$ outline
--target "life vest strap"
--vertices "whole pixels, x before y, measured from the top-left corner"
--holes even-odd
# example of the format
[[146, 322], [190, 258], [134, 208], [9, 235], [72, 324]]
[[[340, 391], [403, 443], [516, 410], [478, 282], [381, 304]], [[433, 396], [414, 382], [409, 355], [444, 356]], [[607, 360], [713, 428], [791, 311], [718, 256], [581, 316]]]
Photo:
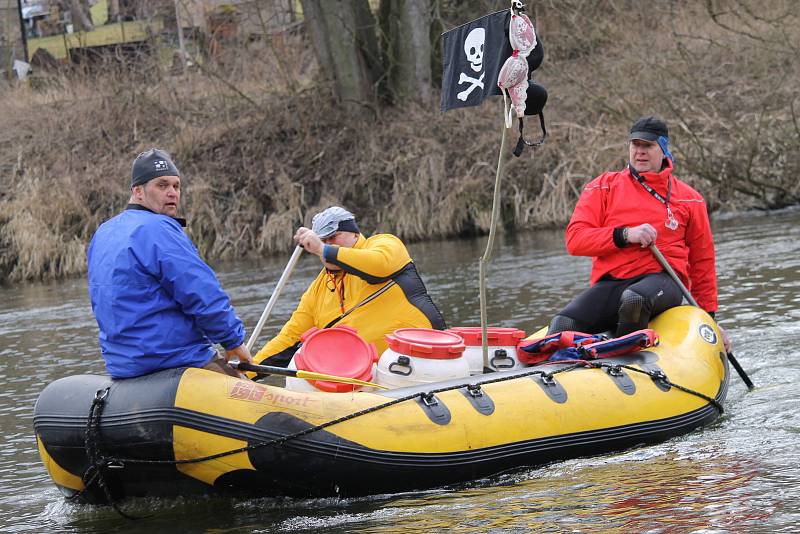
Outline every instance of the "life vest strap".
[[566, 331], [553, 334], [544, 337], [525, 341], [518, 346], [518, 357], [521, 362], [528, 364], [533, 364], [545, 361], [580, 360], [587, 360], [614, 357], [647, 348], [658, 344], [658, 336], [653, 329], [642, 329], [620, 337], [606, 340], [602, 335], [589, 334], [573, 331]]

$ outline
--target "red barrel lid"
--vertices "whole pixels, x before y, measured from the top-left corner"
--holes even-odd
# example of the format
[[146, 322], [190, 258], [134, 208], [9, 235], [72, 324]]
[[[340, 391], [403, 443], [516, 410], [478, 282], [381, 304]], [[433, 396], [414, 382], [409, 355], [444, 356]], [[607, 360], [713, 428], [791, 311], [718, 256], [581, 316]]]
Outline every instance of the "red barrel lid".
[[422, 328], [403, 328], [385, 336], [390, 348], [396, 353], [416, 357], [432, 359], [454, 359], [460, 357], [466, 348], [461, 337], [455, 334], [444, 331]]
[[[368, 381], [372, 379], [372, 365], [377, 359], [377, 351], [374, 344], [369, 344], [359, 336], [354, 328], [347, 326], [338, 326], [333, 328], [320, 330], [314, 327], [301, 336], [302, 345], [295, 357], [295, 364], [298, 370], [314, 372]], [[359, 387], [350, 384], [318, 380], [308, 380], [318, 389], [330, 392], [345, 392], [350, 391]]]
[[[525, 332], [516, 328], [496, 327], [487, 327], [487, 346], [501, 346], [516, 347], [520, 340], [525, 337]], [[466, 346], [482, 346], [482, 336], [481, 327], [454, 327], [445, 331], [454, 333], [462, 337]]]

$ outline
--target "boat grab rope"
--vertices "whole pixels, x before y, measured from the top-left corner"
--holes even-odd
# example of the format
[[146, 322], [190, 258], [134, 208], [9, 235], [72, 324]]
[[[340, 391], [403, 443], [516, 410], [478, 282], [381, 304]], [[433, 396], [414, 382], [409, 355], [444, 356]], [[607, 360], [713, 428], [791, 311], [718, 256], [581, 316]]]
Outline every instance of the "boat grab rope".
[[660, 370], [644, 370], [628, 365], [586, 360], [550, 362], [569, 365], [549, 372], [538, 369], [523, 373], [486, 380], [447, 386], [427, 391], [418, 392], [374, 406], [283, 436], [269, 440], [261, 441], [239, 448], [196, 458], [172, 460], [153, 460], [130, 458], [120, 458], [101, 456], [98, 441], [102, 409], [111, 387], [108, 387], [97, 391], [88, 417], [86, 433], [86, 447], [89, 466], [83, 476], [84, 489], [72, 496], [71, 500], [77, 499], [95, 483], [102, 489], [109, 502], [121, 516], [131, 519], [137, 519], [126, 514], [119, 509], [104, 478], [105, 471], [110, 468], [117, 469], [124, 468], [126, 464], [174, 466], [204, 462], [269, 446], [279, 446], [287, 442], [330, 427], [416, 398], [430, 402], [436, 394], [463, 388], [474, 390], [485, 385], [539, 375], [546, 383], [551, 381], [554, 375], [583, 368], [600, 369], [608, 369], [610, 374], [619, 373], [623, 369], [646, 375], [654, 380], [707, 401], [717, 409], [720, 415], [725, 412], [719, 400], [702, 393], [674, 383]]
[[85, 433], [85, 446], [89, 465], [82, 477], [84, 489], [70, 496], [67, 500], [78, 500], [95, 482], [103, 492], [107, 500], [117, 513], [123, 517], [131, 520], [140, 519], [140, 517], [129, 515], [119, 508], [117, 501], [113, 496], [105, 478], [105, 470], [112, 468], [120, 468], [124, 466], [108, 459], [102, 455], [99, 446], [100, 421], [106, 398], [110, 390], [110, 386], [96, 392], [89, 412], [87, 425]]

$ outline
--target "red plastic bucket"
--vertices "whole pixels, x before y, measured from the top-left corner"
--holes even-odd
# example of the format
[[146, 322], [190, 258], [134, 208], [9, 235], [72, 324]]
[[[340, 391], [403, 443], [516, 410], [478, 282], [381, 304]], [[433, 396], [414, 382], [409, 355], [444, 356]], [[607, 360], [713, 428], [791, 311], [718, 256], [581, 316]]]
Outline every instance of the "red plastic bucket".
[[[372, 381], [373, 365], [378, 357], [375, 344], [369, 344], [357, 334], [356, 329], [348, 326], [338, 326], [333, 328], [320, 330], [314, 326], [301, 336], [302, 348], [295, 354], [294, 362], [298, 370], [321, 373], [367, 381]], [[321, 380], [306, 380], [318, 390], [330, 392], [345, 392], [360, 389], [362, 386]]]

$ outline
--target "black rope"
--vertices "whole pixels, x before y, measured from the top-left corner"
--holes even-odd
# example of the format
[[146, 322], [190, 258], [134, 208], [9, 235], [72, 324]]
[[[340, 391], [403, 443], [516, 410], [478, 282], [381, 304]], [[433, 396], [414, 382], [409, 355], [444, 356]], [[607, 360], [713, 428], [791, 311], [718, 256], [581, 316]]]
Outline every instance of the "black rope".
[[674, 383], [660, 370], [647, 371], [627, 365], [622, 364], [614, 365], [603, 362], [598, 364], [602, 367], [614, 367], [623, 368], [635, 372], [648, 375], [654, 380], [658, 380], [669, 386], [698, 397], [707, 401], [717, 409], [720, 415], [724, 414], [724, 408], [720, 402], [715, 398], [709, 396], [702, 393]]
[[106, 499], [116, 512], [127, 519], [134, 520], [144, 518], [130, 515], [120, 509], [105, 478], [105, 470], [111, 467], [123, 467], [116, 464], [113, 460], [103, 456], [99, 446], [100, 428], [100, 422], [105, 402], [110, 390], [110, 386], [96, 392], [89, 412], [85, 434], [85, 447], [89, 466], [84, 473], [82, 477], [84, 488], [69, 498], [69, 500], [77, 500], [95, 484], [102, 490]]
[[606, 368], [614, 372], [619, 372], [620, 368], [646, 375], [653, 379], [684, 392], [694, 395], [707, 401], [715, 407], [719, 412], [721, 416], [724, 412], [724, 408], [717, 399], [683, 386], [673, 383], [662, 370], [657, 370], [648, 371], [628, 365], [622, 364], [612, 364], [595, 360], [591, 361], [583, 360], [574, 360], [581, 363], [583, 367], [596, 368]]

